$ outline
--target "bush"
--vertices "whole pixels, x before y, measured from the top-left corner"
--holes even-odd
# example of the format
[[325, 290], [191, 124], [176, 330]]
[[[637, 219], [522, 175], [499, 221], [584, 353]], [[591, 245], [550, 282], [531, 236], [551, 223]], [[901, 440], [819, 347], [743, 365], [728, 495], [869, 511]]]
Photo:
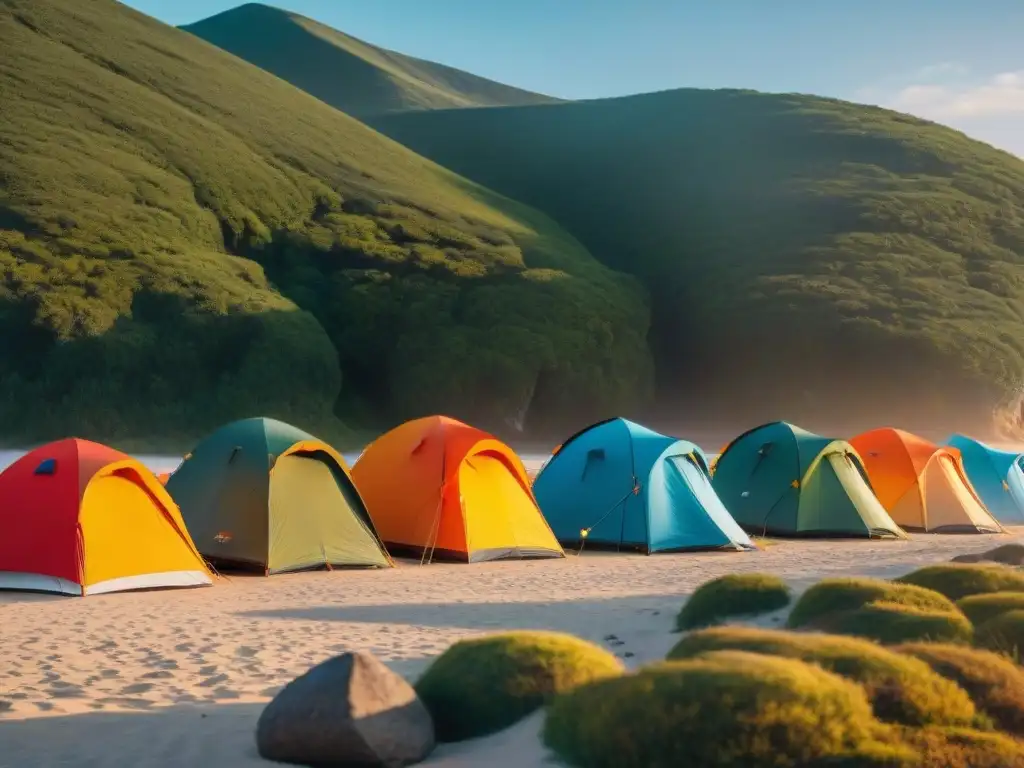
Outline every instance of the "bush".
[[727, 650], [744, 651], [793, 658], [812, 663], [861, 685], [871, 702], [875, 715], [882, 720], [909, 725], [966, 725], [975, 723], [976, 711], [967, 694], [956, 685], [930, 669], [927, 663], [888, 650], [868, 641], [841, 636], [734, 627], [702, 630], [683, 637], [669, 653], [669, 660], [683, 660], [714, 651]]
[[985, 561], [1015, 566], [1024, 565], [1024, 545], [1016, 544], [1006, 544], [983, 553], [957, 556], [951, 560], [955, 563], [977, 563]]
[[973, 626], [959, 611], [953, 612], [931, 610], [884, 602], [876, 602], [852, 611], [829, 615], [814, 625], [823, 631], [866, 638], [885, 644], [892, 644], [917, 641], [953, 642], [970, 643], [973, 637]]
[[1024, 591], [1024, 572], [1006, 566], [995, 564], [982, 564], [948, 563], [921, 568], [895, 580], [899, 583], [914, 585], [939, 592], [952, 600], [959, 600], [968, 596], [979, 594], [1012, 591]]
[[969, 694], [978, 710], [991, 718], [999, 729], [1020, 736], [1024, 736], [1024, 671], [1003, 657], [991, 652], [954, 645], [915, 643], [896, 647], [895, 651], [913, 656], [930, 665], [934, 671], [952, 681]]
[[1013, 610], [1024, 610], [1024, 592], [997, 592], [972, 595], [958, 601], [957, 605], [973, 624], [978, 626], [1003, 613]]
[[585, 685], [555, 699], [546, 719], [544, 742], [571, 765], [589, 768], [797, 768], [863, 755], [900, 754], [882, 743], [894, 735], [873, 717], [870, 706], [860, 686], [822, 669], [796, 660], [732, 651], [718, 651], [690, 661], [668, 662], [629, 675]]
[[1021, 651], [1024, 647], [1024, 610], [1014, 610], [1002, 614], [979, 626], [976, 631], [975, 644], [982, 648], [1009, 656], [1019, 663], [1021, 656]]
[[782, 579], [774, 575], [758, 574], [731, 574], [705, 583], [696, 590], [677, 615], [676, 627], [681, 631], [712, 625], [728, 617], [751, 616], [772, 612], [786, 607], [791, 602], [791, 591]]
[[478, 737], [502, 730], [544, 705], [551, 696], [586, 682], [623, 673], [622, 662], [603, 649], [576, 637], [550, 632], [512, 632], [457, 642], [445, 651], [426, 671], [416, 684], [416, 691], [433, 716], [438, 740], [448, 742]]
[[[919, 730], [908, 729], [902, 733], [902, 742], [916, 753], [916, 757], [905, 768], [1024, 768], [1024, 745], [1004, 735], [963, 729], [946, 729], [931, 728]], [[874, 764], [860, 764], [852, 763], [849, 768], [874, 768]]]
[[853, 610], [878, 601], [938, 611], [957, 612], [956, 606], [950, 600], [931, 590], [877, 579], [863, 578], [834, 578], [820, 581], [801, 595], [789, 617], [788, 626], [795, 628], [808, 625], [830, 614]]

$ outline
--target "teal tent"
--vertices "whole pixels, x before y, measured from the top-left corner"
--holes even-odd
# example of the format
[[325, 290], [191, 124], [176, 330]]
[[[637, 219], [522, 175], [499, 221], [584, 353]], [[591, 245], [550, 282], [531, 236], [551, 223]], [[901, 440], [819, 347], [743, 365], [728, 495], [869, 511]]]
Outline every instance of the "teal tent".
[[977, 492], [988, 511], [1001, 523], [1011, 525], [1024, 525], [1024, 455], [1018, 452], [999, 450], [967, 436], [956, 434], [947, 441], [947, 445], [960, 451], [965, 472], [971, 484]]
[[784, 422], [775, 422], [760, 426], [739, 436], [725, 448], [715, 464], [712, 480], [713, 487], [738, 523], [749, 532], [761, 535], [800, 536], [892, 537], [905, 538], [906, 534], [890, 517], [872, 491], [861, 459], [849, 443], [820, 436]]
[[186, 526], [199, 552], [214, 565], [257, 568], [268, 574], [327, 567], [388, 567], [393, 564], [383, 548], [360, 496], [350, 478], [344, 459], [331, 446], [292, 426], [269, 418], [250, 418], [224, 425], [199, 443], [167, 480], [166, 489], [179, 507]]
[[663, 435], [625, 419], [617, 418], [595, 424], [569, 438], [560, 446], [533, 482], [533, 491], [539, 507], [562, 545], [579, 545], [583, 539], [589, 545], [639, 550], [647, 553], [712, 548], [753, 549], [753, 543], [732, 518], [711, 487], [706, 457], [701, 449], [692, 443]]

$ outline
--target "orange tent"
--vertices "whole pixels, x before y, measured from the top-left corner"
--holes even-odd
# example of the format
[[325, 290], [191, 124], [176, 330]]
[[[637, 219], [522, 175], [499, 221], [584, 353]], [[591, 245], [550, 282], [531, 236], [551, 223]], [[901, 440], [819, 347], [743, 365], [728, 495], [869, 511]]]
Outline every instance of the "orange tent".
[[850, 441], [863, 460], [869, 480], [879, 500], [895, 522], [905, 529], [929, 532], [970, 532], [987, 533], [1002, 532], [1002, 528], [987, 510], [968, 479], [958, 450], [950, 447], [941, 447], [915, 435], [894, 428], [881, 428], [861, 434]]
[[536, 504], [523, 463], [510, 448], [487, 433], [448, 417], [434, 416], [407, 422], [377, 439], [365, 451], [352, 469], [352, 477], [378, 532], [389, 552], [473, 562], [508, 558], [561, 557], [565, 555]]

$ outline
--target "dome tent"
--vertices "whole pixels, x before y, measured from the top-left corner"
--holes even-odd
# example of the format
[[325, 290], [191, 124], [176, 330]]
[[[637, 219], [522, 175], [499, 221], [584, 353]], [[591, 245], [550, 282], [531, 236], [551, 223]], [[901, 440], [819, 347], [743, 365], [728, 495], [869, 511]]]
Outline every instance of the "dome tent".
[[585, 543], [634, 549], [648, 553], [694, 549], [754, 549], [753, 542], [735, 522], [712, 488], [705, 453], [693, 443], [663, 435], [625, 419], [615, 418], [594, 424], [564, 441], [534, 480], [533, 488], [538, 504], [562, 545], [579, 545], [585, 531]]
[[24, 455], [0, 473], [0, 588], [54, 592], [71, 595], [99, 594], [126, 590], [211, 585], [211, 575], [183, 523], [178, 508], [152, 473], [141, 463], [109, 447], [73, 437], [44, 445]]
[[857, 435], [851, 442], [863, 458], [868, 477], [880, 501], [895, 521], [908, 530], [947, 533], [1000, 533], [1003, 529], [988, 511], [967, 477], [959, 450], [948, 447], [941, 447], [916, 435], [895, 428], [880, 428]]
[[820, 436], [785, 422], [772, 422], [745, 432], [725, 447], [715, 464], [712, 485], [739, 524], [750, 533], [788, 536], [894, 537], [902, 539], [906, 536], [875, 497], [865, 475], [863, 461], [849, 443]]
[[268, 418], [250, 418], [227, 424], [203, 439], [167, 480], [166, 489], [176, 501], [200, 552], [217, 565], [258, 568], [268, 574], [327, 567], [388, 567], [393, 565], [379, 540], [342, 456], [327, 444], [288, 424]]
[[563, 552], [537, 506], [521, 459], [507, 446], [485, 432], [448, 417], [434, 416], [407, 422], [386, 433], [369, 445], [353, 467], [353, 476], [377, 529], [390, 551], [434, 559], [447, 559], [470, 563], [496, 559], [564, 557]]
[[963, 435], [954, 435], [947, 442], [947, 446], [959, 449], [968, 479], [989, 511], [1000, 523], [1010, 525], [1024, 525], [1024, 455], [1018, 452], [1000, 450]]

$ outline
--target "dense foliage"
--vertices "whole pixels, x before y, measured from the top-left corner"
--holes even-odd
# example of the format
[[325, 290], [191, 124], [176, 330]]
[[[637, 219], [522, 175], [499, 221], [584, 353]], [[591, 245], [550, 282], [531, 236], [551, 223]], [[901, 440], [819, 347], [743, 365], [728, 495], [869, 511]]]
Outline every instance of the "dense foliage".
[[974, 724], [977, 713], [967, 694], [955, 684], [929, 668], [927, 663], [895, 653], [866, 640], [825, 634], [769, 630], [746, 627], [708, 629], [688, 634], [679, 641], [668, 654], [668, 660], [684, 660], [714, 651], [743, 651], [797, 659], [812, 663], [861, 685], [867, 694], [875, 714], [881, 720], [915, 726], [936, 725], [962, 726]]
[[897, 579], [898, 583], [917, 586], [938, 592], [953, 600], [958, 600], [975, 595], [1002, 592], [1024, 591], [1024, 572], [1018, 569], [996, 564], [972, 564], [951, 563], [922, 567]]
[[6, 0], [0, 7], [0, 302], [0, 419], [7, 439], [38, 439], [73, 433], [100, 439], [178, 433], [192, 437], [236, 416], [274, 415], [327, 437], [337, 415], [357, 413], [388, 422], [435, 411], [500, 426], [526, 409], [552, 431], [625, 408], [649, 395], [653, 366], [645, 338], [649, 316], [640, 285], [599, 265], [582, 246], [543, 216], [450, 174], [294, 87], [182, 31], [166, 26], [111, 0]]
[[957, 601], [957, 605], [973, 624], [979, 625], [1003, 613], [1013, 610], [1024, 610], [1024, 592], [992, 592], [972, 595]]
[[605, 262], [643, 277], [652, 290], [653, 336], [663, 406], [700, 402], [703, 411], [741, 426], [776, 418], [864, 427], [889, 421], [931, 429], [939, 418], [949, 427], [973, 430], [1024, 383], [1024, 162], [949, 129], [882, 109], [809, 96], [732, 91], [677, 90], [631, 97], [552, 105], [411, 113], [374, 119], [371, 124], [415, 150], [480, 183], [536, 207], [555, 218]]
[[480, 737], [508, 727], [550, 701], [552, 697], [585, 683], [624, 673], [623, 664], [611, 653], [577, 637], [553, 632], [520, 632], [504, 633], [456, 642], [435, 660], [416, 683], [416, 692], [432, 714], [438, 740], [448, 742]]
[[814, 625], [818, 628], [831, 633], [867, 638], [885, 644], [892, 644], [921, 641], [970, 643], [974, 635], [974, 627], [968, 619], [958, 611], [946, 611], [878, 601], [850, 611], [830, 614]]
[[901, 605], [933, 611], [960, 613], [952, 601], [937, 592], [921, 587], [869, 578], [842, 577], [823, 579], [805, 591], [796, 602], [787, 622], [790, 628], [799, 628], [818, 623], [831, 615], [859, 609], [870, 604], [879, 602]]
[[548, 103], [555, 99], [498, 83], [452, 68], [379, 48], [300, 15], [258, 3], [249, 3], [183, 27], [187, 31], [268, 71], [350, 115], [359, 116], [377, 115], [397, 111]]
[[781, 578], [770, 574], [749, 573], [745, 574], [730, 574], [704, 583], [693, 593], [681, 609], [676, 619], [676, 629], [687, 630], [711, 625], [730, 618], [750, 617], [779, 610], [786, 607], [792, 599], [791, 590]]

